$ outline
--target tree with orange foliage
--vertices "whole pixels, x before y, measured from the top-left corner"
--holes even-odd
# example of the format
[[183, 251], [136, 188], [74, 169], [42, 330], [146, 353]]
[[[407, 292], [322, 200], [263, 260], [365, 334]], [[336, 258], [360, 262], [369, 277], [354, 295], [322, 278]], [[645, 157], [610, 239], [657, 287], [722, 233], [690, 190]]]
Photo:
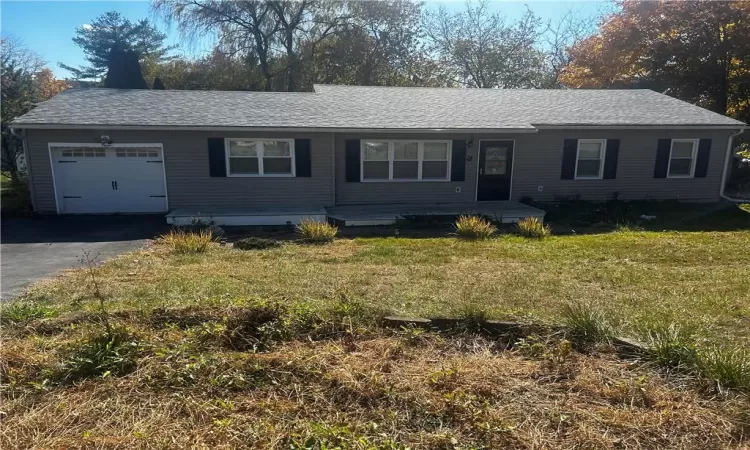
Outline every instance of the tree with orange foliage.
[[618, 0], [618, 11], [603, 19], [597, 33], [568, 49], [571, 61], [561, 74], [561, 80], [566, 86], [578, 88], [631, 87], [651, 88], [750, 123], [750, 1], [723, 2], [705, 1], [652, 1]]
[[52, 71], [48, 68], [44, 68], [38, 72], [35, 76], [39, 101], [45, 101], [70, 88], [70, 86], [67, 80], [60, 80], [56, 79]]

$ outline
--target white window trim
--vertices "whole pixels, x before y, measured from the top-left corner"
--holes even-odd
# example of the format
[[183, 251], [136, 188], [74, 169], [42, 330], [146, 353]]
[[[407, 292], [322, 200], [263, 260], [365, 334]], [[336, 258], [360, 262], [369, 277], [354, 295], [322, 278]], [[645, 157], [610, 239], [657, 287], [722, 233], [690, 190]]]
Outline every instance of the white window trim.
[[[577, 143], [577, 150], [575, 164], [575, 174], [574, 179], [579, 180], [592, 180], [603, 179], [604, 166], [605, 162], [606, 156], [607, 139], [579, 139]], [[582, 143], [599, 143], [601, 146], [601, 154], [600, 159], [599, 172], [598, 176], [579, 176], [578, 173], [579, 161], [579, 157], [580, 147]]]
[[[696, 165], [697, 153], [699, 143], [699, 139], [672, 139], [670, 145], [670, 152], [668, 161], [667, 174], [667, 178], [693, 178], [695, 170]], [[673, 147], [675, 142], [688, 142], [692, 143], [691, 164], [690, 171], [689, 175], [670, 175], [672, 158]], [[676, 158], [679, 159], [687, 159], [685, 158]]]
[[[366, 183], [376, 183], [385, 182], [389, 183], [396, 182], [451, 182], [452, 141], [448, 140], [417, 140], [413, 139], [395, 140], [371, 139], [360, 139], [360, 181]], [[376, 143], [384, 143], [388, 144], [388, 151], [389, 175], [388, 179], [364, 179], [365, 149], [365, 142]], [[397, 160], [400, 161], [418, 161], [418, 177], [415, 179], [393, 179], [393, 166], [395, 154], [394, 148], [396, 143], [418, 143], [418, 160]], [[446, 175], [445, 179], [433, 178], [422, 179], [423, 161], [446, 161]], [[447, 160], [442, 160], [424, 159], [424, 143], [443, 143], [447, 145]], [[386, 160], [380, 160], [381, 162]]]
[[[225, 157], [226, 177], [270, 178], [283, 178], [296, 177], [295, 149], [294, 144], [294, 139], [283, 139], [266, 137], [260, 138], [244, 138], [239, 137], [235, 138], [225, 138]], [[254, 141], [262, 143], [256, 147], [258, 154], [258, 164], [259, 174], [232, 174], [230, 170], [230, 149], [229, 145], [230, 141]], [[291, 160], [291, 174], [265, 174], [263, 165], [264, 151], [263, 141], [276, 141], [289, 143]], [[232, 158], [257, 158], [249, 156], [232, 156]], [[276, 157], [280, 159], [286, 157]]]

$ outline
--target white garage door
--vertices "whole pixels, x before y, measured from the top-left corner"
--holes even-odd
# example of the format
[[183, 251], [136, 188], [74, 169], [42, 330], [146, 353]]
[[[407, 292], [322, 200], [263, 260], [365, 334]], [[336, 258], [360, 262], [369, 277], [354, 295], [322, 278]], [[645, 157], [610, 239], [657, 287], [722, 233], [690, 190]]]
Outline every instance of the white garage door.
[[62, 214], [150, 213], [167, 212], [167, 204], [164, 169], [163, 151], [160, 144], [132, 144], [107, 146], [83, 144], [50, 144], [50, 148], [58, 210]]

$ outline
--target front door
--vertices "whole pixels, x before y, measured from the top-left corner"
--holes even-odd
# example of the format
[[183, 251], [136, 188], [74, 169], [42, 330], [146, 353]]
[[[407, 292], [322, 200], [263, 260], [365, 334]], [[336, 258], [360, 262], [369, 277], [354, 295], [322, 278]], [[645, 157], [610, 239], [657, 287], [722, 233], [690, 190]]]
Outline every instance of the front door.
[[480, 142], [479, 158], [478, 162], [479, 166], [479, 170], [477, 186], [477, 201], [495, 201], [510, 200], [511, 179], [513, 159], [514, 141], [486, 140]]

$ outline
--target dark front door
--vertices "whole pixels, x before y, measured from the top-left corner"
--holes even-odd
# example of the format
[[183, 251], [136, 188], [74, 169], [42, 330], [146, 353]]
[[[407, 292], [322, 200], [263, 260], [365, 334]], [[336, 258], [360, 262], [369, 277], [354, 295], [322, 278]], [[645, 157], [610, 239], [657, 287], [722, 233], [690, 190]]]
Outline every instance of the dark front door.
[[490, 201], [509, 200], [510, 196], [514, 143], [513, 141], [494, 141], [484, 140], [480, 142], [479, 161], [479, 169], [477, 191], [477, 201]]

